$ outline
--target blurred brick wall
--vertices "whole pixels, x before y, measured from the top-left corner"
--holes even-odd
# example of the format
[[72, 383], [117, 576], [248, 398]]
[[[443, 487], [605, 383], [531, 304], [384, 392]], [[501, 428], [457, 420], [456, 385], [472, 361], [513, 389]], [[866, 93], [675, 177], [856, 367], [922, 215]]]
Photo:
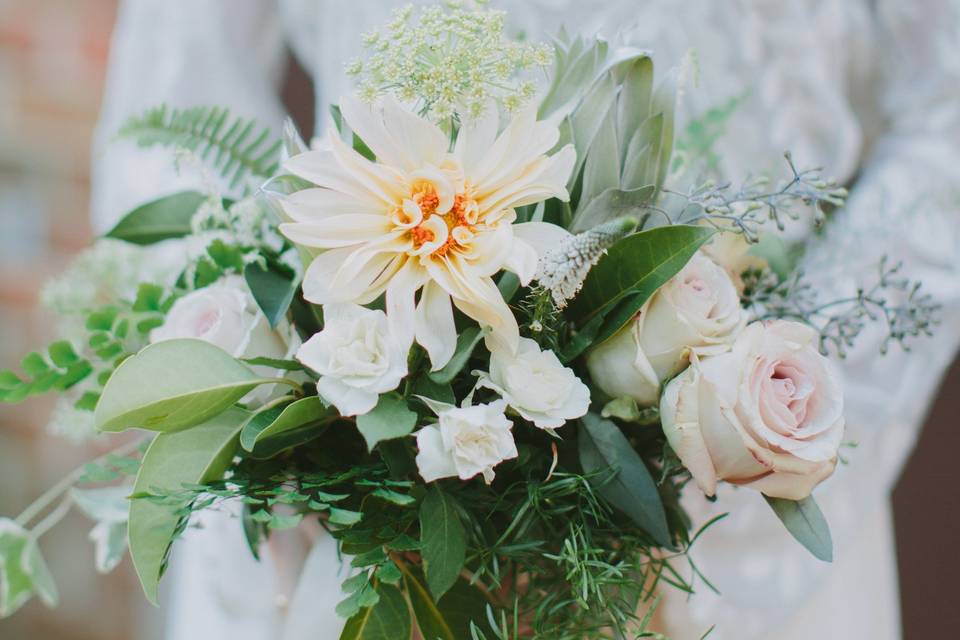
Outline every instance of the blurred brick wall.
[[[0, 368], [12, 368], [26, 352], [51, 340], [53, 322], [38, 305], [38, 291], [45, 279], [61, 270], [71, 255], [88, 245], [92, 238], [88, 223], [90, 144], [101, 96], [116, 0], [0, 0]], [[40, 542], [61, 591], [61, 606], [52, 611], [33, 601], [11, 619], [0, 621], [0, 637], [4, 640], [133, 640], [133, 622], [143, 609], [143, 600], [127, 561], [109, 577], [98, 576], [93, 569], [93, 548], [86, 538], [90, 525], [82, 515], [73, 514]], [[93, 451], [47, 435], [44, 429], [52, 403], [41, 398], [12, 407], [0, 407], [0, 515], [13, 516], [65, 473], [93, 455]]]

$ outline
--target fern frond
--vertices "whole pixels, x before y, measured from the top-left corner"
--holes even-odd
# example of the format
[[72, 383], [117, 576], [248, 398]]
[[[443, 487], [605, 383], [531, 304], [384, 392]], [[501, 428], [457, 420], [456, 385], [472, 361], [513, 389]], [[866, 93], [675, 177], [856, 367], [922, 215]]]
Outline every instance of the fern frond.
[[267, 179], [277, 170], [281, 140], [272, 138], [269, 128], [259, 129], [255, 121], [232, 116], [228, 109], [219, 107], [195, 107], [187, 109], [177, 109], [161, 105], [129, 119], [118, 132], [118, 137], [133, 140], [141, 147], [160, 146], [184, 148], [196, 153], [213, 167], [235, 189], [247, 175]]

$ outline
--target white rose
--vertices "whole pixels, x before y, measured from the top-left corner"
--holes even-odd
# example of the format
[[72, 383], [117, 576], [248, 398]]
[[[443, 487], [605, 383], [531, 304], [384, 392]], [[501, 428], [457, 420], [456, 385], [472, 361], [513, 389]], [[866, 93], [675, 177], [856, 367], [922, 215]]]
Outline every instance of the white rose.
[[419, 452], [415, 459], [421, 476], [428, 482], [447, 477], [458, 477], [463, 480], [467, 480], [481, 473], [488, 484], [495, 478], [493, 467], [505, 460], [515, 458], [518, 454], [511, 431], [512, 424], [504, 414], [506, 402], [499, 400], [493, 403], [462, 407], [430, 403], [438, 415], [438, 424], [424, 427], [417, 432], [416, 437]]
[[705, 494], [714, 495], [718, 479], [750, 487], [770, 496], [797, 500], [807, 497], [815, 486], [833, 473], [844, 428], [842, 392], [828, 360], [817, 351], [818, 334], [810, 327], [795, 322], [777, 321], [748, 325], [729, 352], [695, 361], [686, 371], [668, 384], [660, 404], [662, 424], [669, 443]]
[[544, 429], [558, 428], [568, 421], [585, 415], [588, 410], [590, 399], [590, 389], [578, 379], [572, 370], [564, 366], [552, 350], [542, 351], [535, 340], [520, 337], [518, 352], [514, 355], [503, 349], [491, 349], [490, 374], [482, 376], [479, 384], [495, 391], [515, 410], [525, 419]]
[[[299, 338], [289, 325], [285, 323], [282, 332], [273, 329], [253, 298], [243, 278], [239, 276], [228, 276], [206, 287], [193, 291], [178, 299], [171, 307], [162, 325], [151, 332], [149, 341], [156, 342], [167, 339], [190, 338], [201, 339], [219, 347], [236, 358], [248, 358], [263, 357], [277, 359], [288, 359], [300, 344]], [[264, 385], [244, 397], [245, 401], [266, 401], [275, 391], [275, 385]], [[277, 378], [280, 372], [266, 367], [253, 366], [253, 370], [264, 377]]]
[[643, 407], [657, 404], [661, 383], [680, 372], [688, 363], [690, 354], [709, 355], [723, 352], [742, 330], [747, 320], [736, 289], [727, 272], [703, 254], [697, 252], [680, 272], [660, 288], [645, 304], [635, 318], [616, 334], [591, 350], [587, 358], [587, 365], [592, 378], [598, 387], [611, 396], [632, 398]]
[[326, 304], [324, 308], [324, 329], [307, 340], [297, 353], [296, 358], [321, 376], [317, 384], [318, 394], [338, 409], [343, 416], [362, 415], [372, 410], [377, 403], [379, 394], [394, 390], [407, 373], [407, 349], [390, 331], [385, 313], [379, 310], [372, 310], [353, 304]]

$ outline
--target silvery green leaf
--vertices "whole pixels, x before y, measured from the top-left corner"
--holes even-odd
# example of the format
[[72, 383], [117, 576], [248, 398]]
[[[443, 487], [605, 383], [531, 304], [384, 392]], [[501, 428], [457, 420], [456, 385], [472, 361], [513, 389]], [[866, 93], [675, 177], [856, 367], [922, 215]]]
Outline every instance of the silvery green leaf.
[[651, 183], [656, 185], [659, 191], [670, 169], [670, 159], [673, 149], [677, 74], [675, 70], [664, 78], [654, 93], [651, 104], [651, 113], [661, 113], [663, 118], [659, 149], [659, 154], [655, 178]]
[[646, 119], [634, 132], [625, 152], [625, 162], [621, 184], [626, 189], [656, 184], [657, 172], [663, 128], [663, 114], [654, 114]]
[[132, 492], [132, 487], [120, 485], [93, 489], [83, 489], [75, 488], [71, 489], [71, 496], [75, 505], [86, 515], [97, 522], [116, 523], [125, 523], [128, 517], [129, 505], [129, 497]]
[[615, 105], [611, 103], [608, 107], [600, 126], [586, 156], [580, 202], [588, 203], [605, 190], [620, 187], [620, 155], [617, 148], [616, 117]]
[[571, 227], [571, 231], [577, 233], [591, 229], [596, 226], [626, 215], [635, 215], [642, 220], [641, 214], [643, 207], [651, 203], [655, 194], [655, 188], [652, 184], [645, 187], [631, 190], [611, 189], [606, 190], [582, 206], [574, 218]]
[[283, 159], [308, 151], [308, 147], [302, 138], [293, 120], [289, 117], [284, 120], [282, 135], [282, 141]]
[[802, 500], [797, 501], [763, 496], [792, 536], [818, 559], [827, 562], [833, 562], [833, 546], [831, 534], [826, 520], [813, 497], [809, 496]]
[[95, 543], [95, 567], [98, 572], [104, 574], [113, 570], [123, 558], [127, 550], [127, 528], [126, 518], [121, 522], [100, 521], [95, 525], [88, 535], [88, 539]]
[[611, 74], [603, 74], [592, 86], [582, 102], [570, 117], [572, 133], [572, 138], [577, 154], [577, 160], [571, 175], [569, 186], [573, 185], [583, 166], [589, 151], [616, 97], [616, 87]]
[[35, 593], [48, 606], [54, 606], [59, 599], [55, 583], [43, 559], [36, 541], [27, 530], [12, 520], [5, 518], [0, 520], [0, 618], [8, 617], [25, 604]]
[[653, 62], [649, 56], [642, 56], [629, 61], [623, 81], [618, 103], [619, 113], [618, 130], [620, 134], [622, 161], [626, 161], [626, 152], [628, 144], [634, 133], [648, 116], [650, 111], [650, 103], [653, 90]]

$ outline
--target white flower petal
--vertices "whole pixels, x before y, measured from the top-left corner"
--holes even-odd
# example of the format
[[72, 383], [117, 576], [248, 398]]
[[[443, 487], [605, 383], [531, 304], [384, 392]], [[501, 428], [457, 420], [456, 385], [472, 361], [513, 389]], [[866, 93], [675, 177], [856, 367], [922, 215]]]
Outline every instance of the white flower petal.
[[355, 245], [366, 242], [375, 241], [391, 232], [391, 226], [387, 217], [383, 215], [354, 214], [332, 216], [316, 222], [282, 223], [279, 227], [280, 232], [293, 242], [303, 246], [328, 249]]
[[534, 248], [540, 257], [551, 249], [555, 248], [573, 235], [568, 231], [557, 225], [545, 222], [528, 222], [511, 225], [514, 235]]
[[398, 167], [406, 171], [414, 171], [426, 164], [440, 165], [447, 150], [447, 139], [443, 132], [429, 121], [414, 114], [400, 106], [393, 98], [388, 97], [380, 107], [371, 107], [352, 95], [341, 98], [340, 105], [344, 118], [348, 124], [375, 154], [379, 162]]
[[516, 274], [523, 286], [528, 285], [536, 273], [539, 258], [536, 249], [524, 241], [514, 237], [510, 252], [503, 267]]
[[334, 405], [342, 416], [350, 416], [366, 414], [376, 406], [378, 399], [378, 394], [348, 386], [343, 382], [331, 376], [322, 376], [317, 384], [318, 394], [328, 402]]
[[440, 430], [434, 426], [426, 426], [419, 430], [416, 435], [418, 450], [416, 458], [416, 463], [420, 474], [426, 482], [432, 482], [440, 478], [453, 477], [459, 475], [452, 457], [444, 447]]
[[457, 335], [450, 297], [439, 285], [432, 281], [424, 286], [419, 303], [416, 310], [415, 325], [416, 340], [429, 354], [433, 371], [439, 370], [448, 363], [456, 348]]
[[407, 260], [402, 268], [395, 273], [386, 288], [386, 303], [387, 317], [393, 336], [399, 343], [408, 346], [412, 344], [415, 334], [415, 292], [427, 281], [427, 273], [415, 260]]

